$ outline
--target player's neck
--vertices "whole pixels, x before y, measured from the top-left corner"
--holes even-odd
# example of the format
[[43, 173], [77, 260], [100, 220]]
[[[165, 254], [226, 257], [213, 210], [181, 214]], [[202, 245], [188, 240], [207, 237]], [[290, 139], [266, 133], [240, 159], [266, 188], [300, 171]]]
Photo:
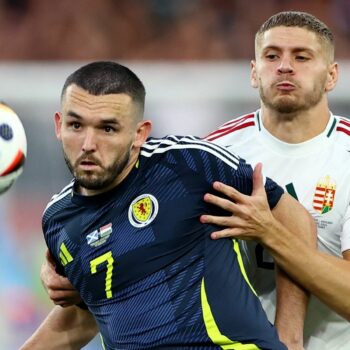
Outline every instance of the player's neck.
[[282, 141], [289, 143], [300, 143], [311, 139], [322, 133], [326, 127], [330, 117], [330, 113], [327, 105], [317, 106], [309, 110], [291, 114], [281, 114], [262, 105], [261, 112], [262, 110], [262, 121], [265, 128], [268, 131], [274, 136]]

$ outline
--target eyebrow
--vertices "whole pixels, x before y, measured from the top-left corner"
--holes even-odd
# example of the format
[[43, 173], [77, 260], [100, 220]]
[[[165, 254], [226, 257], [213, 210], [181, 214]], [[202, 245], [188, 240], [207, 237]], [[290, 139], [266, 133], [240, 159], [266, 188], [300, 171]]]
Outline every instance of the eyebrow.
[[[290, 50], [293, 52], [314, 52], [314, 50], [306, 47], [295, 47]], [[264, 52], [268, 50], [273, 50], [282, 51], [283, 49], [283, 48], [273, 45], [269, 45], [271, 46], [267, 46], [263, 48], [262, 47], [262, 52]]]
[[73, 111], [69, 110], [68, 109], [67, 116], [68, 116], [81, 120], [82, 118], [80, 115]]
[[[118, 125], [120, 124], [118, 120], [116, 118], [112, 117], [110, 118], [106, 118], [101, 120], [100, 123], [103, 124], [111, 124]], [[71, 110], [68, 110], [67, 115], [68, 116], [74, 118], [78, 120], [82, 120], [84, 118], [75, 112]]]

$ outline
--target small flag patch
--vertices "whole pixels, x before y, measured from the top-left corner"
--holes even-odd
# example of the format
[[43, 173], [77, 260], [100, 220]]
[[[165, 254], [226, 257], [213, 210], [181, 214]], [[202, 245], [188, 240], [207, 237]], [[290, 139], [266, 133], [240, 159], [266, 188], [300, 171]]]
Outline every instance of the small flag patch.
[[329, 212], [333, 207], [335, 198], [336, 188], [336, 184], [334, 180], [327, 176], [319, 180], [316, 186], [314, 195], [313, 204], [313, 208], [318, 212], [322, 214]]
[[112, 227], [112, 223], [108, 223], [110, 224], [105, 225], [100, 228], [96, 230], [95, 230], [86, 236], [87, 242], [90, 246], [96, 247], [101, 245], [106, 242], [109, 237], [113, 231]]

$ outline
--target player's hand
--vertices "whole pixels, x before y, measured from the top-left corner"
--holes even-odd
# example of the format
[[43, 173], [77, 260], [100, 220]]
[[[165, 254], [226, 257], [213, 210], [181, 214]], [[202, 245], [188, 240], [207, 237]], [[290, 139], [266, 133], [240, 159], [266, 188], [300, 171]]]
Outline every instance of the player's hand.
[[245, 195], [234, 188], [219, 182], [215, 182], [213, 186], [215, 190], [225, 195], [229, 199], [225, 199], [208, 193], [204, 195], [204, 200], [223, 209], [232, 214], [231, 216], [220, 216], [202, 215], [200, 219], [202, 223], [215, 224], [226, 228], [220, 231], [214, 232], [210, 235], [214, 239], [228, 237], [234, 237], [249, 240], [251, 239], [260, 240], [261, 236], [271, 225], [275, 220], [269, 207], [263, 181], [261, 162], [255, 166], [253, 177], [253, 191], [251, 196]]
[[41, 267], [40, 277], [45, 288], [50, 298], [55, 304], [60, 306], [65, 307], [78, 304], [82, 302], [82, 300], [78, 292], [74, 288], [71, 284], [68, 279], [56, 273], [55, 268], [55, 263], [48, 250], [46, 253], [46, 258]]

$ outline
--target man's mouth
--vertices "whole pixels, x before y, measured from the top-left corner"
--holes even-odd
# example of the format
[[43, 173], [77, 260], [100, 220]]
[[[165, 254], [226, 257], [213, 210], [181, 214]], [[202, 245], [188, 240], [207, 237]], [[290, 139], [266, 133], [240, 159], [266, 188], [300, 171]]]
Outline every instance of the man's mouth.
[[93, 170], [100, 166], [96, 162], [89, 160], [83, 160], [78, 163], [78, 165], [79, 167], [84, 170]]
[[282, 82], [281, 82], [277, 84], [276, 85], [277, 89], [279, 90], [286, 91], [290, 91], [295, 90], [296, 86], [293, 84], [289, 82], [285, 81], [284, 81]]

